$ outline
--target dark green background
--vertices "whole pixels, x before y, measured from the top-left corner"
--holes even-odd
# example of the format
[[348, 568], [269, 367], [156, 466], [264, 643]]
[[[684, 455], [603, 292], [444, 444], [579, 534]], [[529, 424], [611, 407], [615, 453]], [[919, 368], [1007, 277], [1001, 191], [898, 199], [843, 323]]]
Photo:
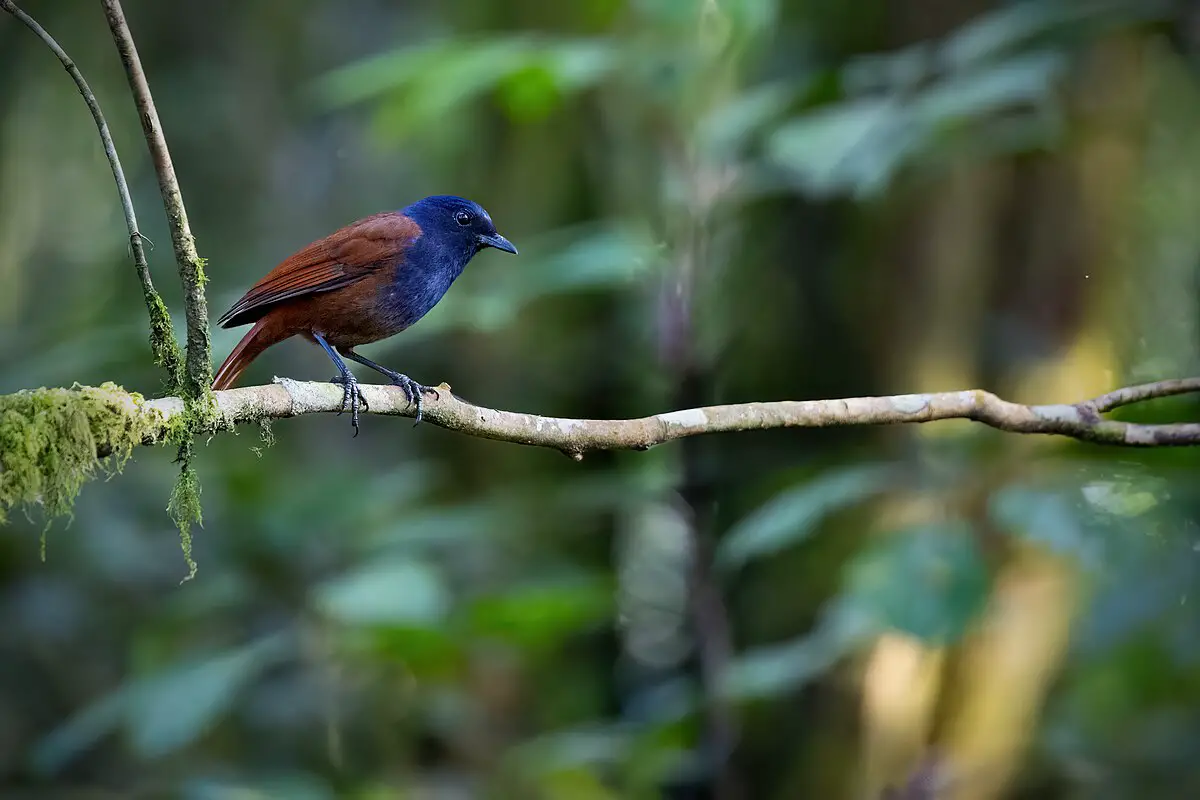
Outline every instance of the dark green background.
[[[968, 797], [1179, 798], [1200, 792], [1200, 505], [1198, 453], [1129, 451], [1009, 435], [958, 422], [918, 427], [740, 433], [572, 462], [561, 455], [368, 416], [356, 440], [344, 416], [277, 422], [271, 448], [250, 428], [197, 449], [204, 513], [191, 583], [165, 508], [176, 470], [166, 449], [142, 449], [120, 477], [86, 485], [72, 521], [56, 520], [41, 564], [36, 513], [0, 531], [0, 797], [536, 798], [686, 797], [865, 798], [909, 773], [932, 742]], [[708, 403], [986, 388], [1019, 402], [1073, 402], [1124, 384], [1199, 373], [1200, 115], [1195, 3], [770, 0], [202, 2], [128, 1], [125, 8], [140, 47], [208, 274], [213, 319], [287, 253], [353, 219], [439, 192], [478, 199], [522, 255], [481, 254], [438, 307], [412, 331], [363, 351], [429, 385], [444, 381], [478, 404], [556, 416], [625, 417]], [[58, 63], [29, 32], [5, 15], [0, 18], [0, 391], [111, 380], [152, 396], [162, 385], [147, 352], [145, 315], [110, 174], [85, 107]], [[180, 296], [153, 173], [99, 3], [25, 1], [77, 62], [105, 108], [130, 179], [156, 280], [182, 328]], [[297, 340], [270, 350], [243, 379], [329, 378], [326, 356]], [[1196, 419], [1196, 401], [1178, 398], [1117, 414], [1142, 421]], [[218, 363], [243, 332], [216, 330]]]

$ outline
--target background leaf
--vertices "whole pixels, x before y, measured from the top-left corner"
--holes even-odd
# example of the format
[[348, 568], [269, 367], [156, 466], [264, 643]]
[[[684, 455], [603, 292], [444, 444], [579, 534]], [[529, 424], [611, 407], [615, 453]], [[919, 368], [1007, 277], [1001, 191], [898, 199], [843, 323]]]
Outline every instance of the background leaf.
[[251, 681], [288, 652], [286, 640], [280, 637], [269, 637], [242, 648], [208, 658], [141, 682], [129, 697], [128, 718], [132, 744], [143, 756], [152, 757], [165, 755], [185, 747], [209, 729], [233, 704], [239, 692]]
[[864, 465], [828, 472], [808, 482], [784, 491], [744, 518], [726, 534], [718, 553], [718, 563], [725, 568], [736, 568], [753, 559], [773, 554], [782, 549], [802, 542], [815, 533], [818, 525], [827, 515], [895, 486], [899, 475], [893, 467], [886, 465]]
[[982, 609], [988, 595], [989, 576], [970, 527], [964, 524], [948, 524], [911, 528], [883, 535], [878, 542], [856, 556], [847, 569], [845, 602], [848, 609], [877, 625], [908, 634], [934, 644], [954, 642]]
[[441, 579], [433, 567], [428, 564], [414, 560], [396, 558], [384, 561], [367, 563], [327, 582], [318, 588], [314, 599], [317, 607], [322, 613], [339, 622], [352, 625], [430, 625], [442, 619], [448, 611], [450, 601]]

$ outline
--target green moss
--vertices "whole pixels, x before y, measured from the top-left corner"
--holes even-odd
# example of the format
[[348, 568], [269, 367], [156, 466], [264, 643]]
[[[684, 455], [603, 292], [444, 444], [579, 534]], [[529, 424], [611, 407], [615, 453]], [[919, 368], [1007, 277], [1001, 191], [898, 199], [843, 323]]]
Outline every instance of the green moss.
[[184, 398], [184, 411], [172, 418], [168, 427], [167, 440], [178, 448], [176, 461], [180, 463], [180, 472], [172, 492], [167, 509], [179, 532], [182, 551], [189, 571], [184, 581], [190, 580], [196, 575], [197, 566], [192, 556], [192, 525], [202, 526], [202, 511], [200, 501], [201, 488], [198, 475], [192, 464], [194, 443], [198, 437], [213, 435], [228, 425], [218, 414], [214, 395], [208, 389], [197, 399]]
[[[10, 511], [19, 507], [29, 511], [40, 508], [47, 518], [47, 526], [57, 518], [70, 515], [82, 485], [102, 472], [116, 473], [125, 465], [135, 446], [162, 433], [161, 416], [142, 412], [143, 398], [109, 382], [100, 387], [45, 388], [0, 397], [0, 523], [5, 522]], [[189, 571], [184, 580], [194, 577], [197, 567], [192, 554], [192, 525], [202, 525], [199, 477], [192, 464], [194, 442], [228, 427], [228, 422], [218, 415], [211, 391], [197, 401], [185, 402], [184, 410], [167, 421], [165, 440], [177, 448], [180, 472], [166, 508], [179, 530], [181, 547]]]
[[169, 514], [179, 530], [181, 548], [189, 571], [183, 581], [191, 580], [196, 574], [197, 566], [192, 554], [191, 524], [202, 525], [202, 511], [200, 503], [200, 495], [201, 489], [198, 476], [191, 463], [190, 444], [185, 448], [189, 451], [182, 463], [180, 473], [172, 492], [167, 509]]
[[[50, 523], [56, 518], [70, 515], [73, 504], [83, 485], [100, 471], [117, 472], [123, 467], [135, 446], [154, 433], [157, 421], [153, 415], [141, 413], [142, 398], [110, 382], [98, 387], [46, 388], [0, 396], [0, 523], [5, 522], [11, 509], [22, 507], [28, 511], [40, 507]], [[109, 458], [101, 459], [99, 454], [111, 454]]]
[[[9, 510], [17, 506], [42, 506], [50, 520], [69, 514], [82, 485], [100, 469], [120, 470], [136, 443], [160, 431], [160, 419], [139, 412], [141, 398], [108, 383], [99, 388], [43, 389], [0, 398], [0, 524], [6, 521]], [[159, 295], [151, 288], [145, 295], [150, 321], [150, 343], [155, 363], [167, 372], [166, 393], [183, 397], [184, 409], [168, 421], [166, 440], [177, 448], [180, 472], [166, 509], [178, 528], [189, 579], [197, 573], [192, 551], [191, 525], [202, 525], [199, 478], [191, 462], [195, 440], [229, 426], [219, 415], [211, 388], [208, 330], [204, 327], [200, 353], [184, 354], [175, 337], [169, 311]], [[194, 272], [194, 287], [203, 297], [206, 261], [192, 252], [187, 264]], [[112, 454], [112, 459], [102, 460], [99, 454]]]
[[176, 340], [169, 311], [157, 292], [147, 295], [146, 299], [150, 313], [150, 343], [155, 364], [163, 368], [167, 373], [166, 393], [170, 395], [178, 394], [182, 385], [184, 364], [183, 354]]
[[[195, 576], [197, 567], [192, 555], [191, 525], [202, 525], [199, 478], [192, 464], [194, 443], [198, 437], [210, 435], [227, 426], [218, 413], [211, 387], [211, 358], [209, 333], [206, 324], [197, 331], [189, 328], [188, 351], [184, 358], [171, 337], [174, 390], [184, 401], [183, 412], [172, 418], [168, 427], [167, 440], [177, 448], [180, 471], [167, 506], [167, 511], [179, 530], [181, 547], [188, 567], [187, 581]], [[187, 238], [178, 235], [187, 231], [181, 201], [177, 211], [167, 210], [177, 228], [175, 232], [176, 254], [185, 288], [199, 294], [199, 316], [203, 317], [203, 287], [208, 280], [205, 272], [206, 260], [197, 255]], [[154, 320], [152, 315], [152, 339], [156, 338]]]

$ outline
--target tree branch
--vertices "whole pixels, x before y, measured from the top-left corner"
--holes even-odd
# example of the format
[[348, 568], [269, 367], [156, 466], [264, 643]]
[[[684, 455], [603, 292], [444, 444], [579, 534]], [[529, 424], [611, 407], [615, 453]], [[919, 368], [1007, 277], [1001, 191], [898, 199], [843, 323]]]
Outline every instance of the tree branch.
[[[761, 402], [687, 409], [630, 420], [590, 420], [546, 417], [478, 407], [454, 396], [444, 383], [425, 403], [424, 418], [436, 426], [483, 438], [556, 449], [579, 461], [589, 450], [643, 450], [676, 439], [710, 433], [801, 427], [899, 424], [963, 418], [1013, 433], [1058, 435], [1094, 443], [1140, 447], [1200, 445], [1200, 423], [1140, 424], [1101, 419], [1095, 408], [1114, 401], [1107, 395], [1074, 405], [1020, 405], [981, 390], [929, 394], [805, 401]], [[0, 435], [0, 525], [11, 507], [21, 504], [42, 504], [56, 516], [67, 512], [82, 483], [94, 475], [100, 460], [113, 454], [122, 464], [135, 446], [177, 441], [182, 429], [191, 437], [218, 433], [237, 424], [341, 411], [343, 388], [330, 382], [300, 382], [278, 377], [274, 384], [211, 392], [211, 413], [198, 421], [193, 401], [180, 396], [146, 400], [115, 385], [46, 389], [0, 396], [0, 417], [6, 421]], [[371, 413], [412, 417], [416, 413], [400, 388], [388, 385], [361, 385]], [[172, 494], [172, 504], [189, 503], [184, 522], [199, 520], [195, 470], [189, 465], [180, 473], [186, 486]], [[1182, 392], [1182, 382], [1168, 381], [1120, 390], [1120, 399], [1161, 397]], [[181, 524], [181, 538], [191, 574], [195, 574], [187, 528]]]
[[143, 246], [143, 238], [139, 231], [133, 203], [125, 176], [107, 124], [96, 97], [73, 61], [51, 35], [36, 21], [10, 0], [0, 0], [0, 8], [18, 19], [43, 41], [60, 61], [74, 82], [88, 107], [98, 129], [102, 144], [113, 174], [126, 222], [133, 262], [141, 283], [151, 325], [151, 345], [156, 364], [166, 368], [173, 386], [177, 382], [182, 358], [174, 338], [169, 314], [153, 284]]
[[[555, 449], [578, 459], [586, 452], [604, 450], [641, 450], [684, 437], [713, 433], [773, 429], [920, 423], [953, 419], [971, 420], [1011, 433], [1056, 435], [1099, 444], [1140, 447], [1200, 445], [1200, 423], [1141, 424], [1103, 419], [1089, 409], [1111, 395], [1072, 405], [1025, 405], [1009, 402], [983, 390], [826, 400], [758, 402], [681, 410], [638, 419], [600, 420], [557, 418], [479, 407], [454, 396], [445, 384], [438, 387], [440, 397], [426, 398], [423, 419], [445, 429], [494, 440]], [[328, 382], [300, 382], [278, 377], [274, 384], [214, 392], [219, 417], [225, 425], [340, 411], [343, 395], [341, 387]], [[369, 413], [410, 417], [415, 414], [400, 388], [366, 383], [361, 387], [369, 405]], [[183, 400], [174, 396], [142, 402], [138, 413], [156, 415], [148, 444], [166, 436], [172, 418], [183, 412]], [[1150, 398], [1182, 393], [1177, 380], [1120, 389], [1128, 396]], [[135, 401], [128, 395], [118, 399], [132, 409]], [[1200, 381], [1192, 379], [1190, 391], [1200, 391]]]
[[130, 30], [119, 0], [101, 0], [112, 35], [123, 63], [158, 179], [160, 191], [169, 222], [175, 256], [184, 291], [184, 301], [187, 329], [186, 367], [182, 389], [185, 397], [200, 398], [205, 396], [211, 384], [211, 345], [204, 285], [203, 263], [197, 253], [173, 165], [150, 89]]

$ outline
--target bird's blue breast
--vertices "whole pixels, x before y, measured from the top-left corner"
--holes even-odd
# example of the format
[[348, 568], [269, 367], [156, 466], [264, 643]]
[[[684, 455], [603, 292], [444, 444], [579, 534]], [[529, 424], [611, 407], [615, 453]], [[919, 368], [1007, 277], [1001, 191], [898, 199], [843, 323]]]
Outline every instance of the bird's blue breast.
[[429, 312], [444, 296], [454, 281], [464, 270], [472, 254], [439, 244], [427, 234], [418, 238], [392, 268], [391, 280], [381, 286], [380, 308], [384, 317], [380, 322], [393, 332], [399, 332], [414, 324]]

